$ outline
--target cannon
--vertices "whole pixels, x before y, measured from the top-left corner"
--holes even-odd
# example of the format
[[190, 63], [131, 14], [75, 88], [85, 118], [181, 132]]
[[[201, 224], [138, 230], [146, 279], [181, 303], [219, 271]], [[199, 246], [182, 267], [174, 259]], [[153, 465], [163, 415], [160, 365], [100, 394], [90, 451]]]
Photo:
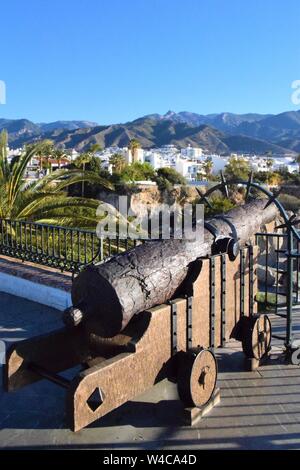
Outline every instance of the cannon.
[[180, 239], [154, 240], [138, 246], [128, 252], [117, 255], [107, 262], [88, 266], [75, 278], [72, 288], [72, 300], [74, 308], [70, 308], [65, 312], [64, 319], [67, 325], [76, 325], [91, 318], [97, 319], [97, 330], [100, 336], [111, 337], [122, 331], [133, 316], [156, 305], [162, 304], [186, 290], [186, 285], [192, 277], [193, 267], [195, 260], [205, 257], [226, 252], [231, 260], [235, 258], [238, 253], [238, 245], [243, 246], [259, 231], [260, 227], [274, 220], [278, 212], [276, 207], [272, 205], [265, 207], [266, 203], [265, 199], [259, 199], [250, 203], [234, 208], [224, 216], [218, 216], [205, 222], [204, 227], [204, 236], [201, 244], [197, 239], [184, 238]]
[[[270, 350], [271, 332], [268, 317], [257, 315], [254, 298], [257, 288], [255, 269], [257, 258], [257, 249], [251, 238], [263, 223], [268, 223], [276, 217], [276, 211], [273, 207], [263, 208], [266, 202], [256, 201], [241, 208], [233, 209], [227, 216], [210, 220], [206, 225], [204, 245], [197, 249], [195, 245], [184, 254], [183, 244], [174, 245], [173, 240], [163, 241], [163, 248], [173, 255], [165, 263], [163, 277], [169, 271], [169, 288], [165, 278], [155, 288], [155, 293], [161, 291], [156, 302], [153, 294], [146, 295], [148, 285], [141, 287], [140, 278], [133, 278], [133, 284], [127, 284], [128, 288], [138, 284], [136, 303], [131, 303], [125, 290], [122, 276], [122, 288], [118, 288], [119, 270], [112, 274], [117, 263], [123, 273], [131, 274], [139, 268], [139, 276], [144, 273], [141, 261], [146, 262], [149, 252], [147, 246], [135, 249], [98, 266], [87, 267], [74, 281], [72, 292], [73, 301], [79, 299], [84, 291], [84, 301], [78, 302], [64, 314], [67, 325], [60, 330], [13, 344], [7, 351], [4, 379], [6, 390], [13, 391], [45, 378], [66, 389], [66, 410], [68, 425], [74, 432], [79, 430], [147, 390], [156, 383], [166, 378], [177, 382], [179, 396], [184, 406], [183, 416], [188, 424], [193, 424], [206, 413], [219, 401], [220, 395], [217, 386], [217, 365], [215, 350], [233, 337], [242, 341], [244, 351], [247, 357], [258, 362]], [[68, 380], [60, 373], [77, 365], [81, 366], [81, 370], [72, 380]], [[157, 264], [161, 263], [164, 254], [159, 240], [156, 245], [150, 241], [149, 246], [157, 253]], [[148, 270], [148, 281], [159, 283], [159, 276], [149, 276], [158, 266], [153, 264]], [[246, 225], [245, 214], [252, 214], [252, 223]], [[179, 249], [180, 256], [173, 252], [176, 245]], [[101, 297], [104, 303], [95, 307], [95, 299], [101, 303]], [[91, 284], [96, 290], [92, 296], [90, 288]], [[138, 264], [133, 263], [132, 259], [140, 259]], [[101, 274], [106, 273], [105, 283]], [[108, 303], [114, 294], [112, 305]], [[88, 282], [90, 272], [92, 283]]]

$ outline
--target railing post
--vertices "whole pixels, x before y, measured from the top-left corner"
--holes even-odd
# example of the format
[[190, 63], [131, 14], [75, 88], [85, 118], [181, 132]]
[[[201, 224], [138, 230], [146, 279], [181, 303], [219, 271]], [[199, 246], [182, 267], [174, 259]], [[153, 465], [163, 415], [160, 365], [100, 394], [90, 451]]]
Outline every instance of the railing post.
[[293, 235], [292, 231], [288, 226], [287, 235], [288, 242], [287, 257], [288, 255], [287, 262], [287, 303], [287, 311], [286, 334], [286, 342], [285, 346], [289, 351], [291, 349], [292, 339], [292, 320], [293, 298], [293, 252], [292, 254], [293, 248]]
[[104, 257], [103, 244], [103, 237], [101, 237], [100, 240], [100, 261], [103, 261]]

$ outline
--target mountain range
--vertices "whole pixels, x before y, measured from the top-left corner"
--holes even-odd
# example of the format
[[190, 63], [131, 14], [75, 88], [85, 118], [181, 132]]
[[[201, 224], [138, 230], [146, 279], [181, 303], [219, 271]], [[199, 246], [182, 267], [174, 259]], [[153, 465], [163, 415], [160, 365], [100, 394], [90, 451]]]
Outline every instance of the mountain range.
[[102, 125], [88, 121], [59, 121], [48, 123], [35, 123], [26, 119], [9, 120], [0, 118], [0, 129], [7, 129], [9, 136], [9, 145], [13, 148], [17, 148], [27, 143], [46, 138], [52, 139], [59, 146], [63, 148], [74, 148], [80, 151], [87, 149], [92, 143], [97, 143], [104, 147], [116, 145], [121, 146], [127, 146], [130, 139], [134, 138], [138, 139], [144, 148], [151, 148], [169, 144], [173, 144], [182, 147], [189, 145], [201, 147], [208, 152], [227, 154], [231, 152], [258, 153], [272, 152], [274, 154], [291, 154], [300, 153], [300, 111], [288, 111], [276, 115], [251, 113], [245, 114], [224, 113], [204, 115], [185, 111], [179, 113], [169, 111], [165, 114], [150, 114], [130, 122], [120, 124]]

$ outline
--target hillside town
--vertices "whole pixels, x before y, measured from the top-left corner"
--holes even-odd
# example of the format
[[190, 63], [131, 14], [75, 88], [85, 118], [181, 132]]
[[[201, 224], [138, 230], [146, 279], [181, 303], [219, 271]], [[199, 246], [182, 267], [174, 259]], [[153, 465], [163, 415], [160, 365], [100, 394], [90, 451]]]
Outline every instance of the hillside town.
[[[112, 174], [113, 170], [112, 159], [115, 155], [122, 156], [126, 164], [129, 165], [135, 162], [144, 163], [148, 163], [156, 170], [163, 168], [171, 168], [175, 170], [186, 179], [187, 183], [192, 184], [196, 184], [207, 180], [207, 167], [209, 167], [209, 174], [216, 175], [224, 170], [230, 159], [241, 159], [248, 163], [250, 168], [254, 172], [278, 171], [284, 170], [290, 173], [297, 173], [299, 170], [299, 165], [293, 156], [267, 154], [246, 154], [234, 153], [224, 156], [225, 155], [212, 154], [199, 147], [193, 147], [189, 145], [181, 149], [174, 145], [165, 145], [159, 148], [145, 149], [138, 147], [132, 150], [128, 147], [121, 147], [115, 146], [95, 151], [94, 156], [100, 160], [102, 168]], [[32, 158], [27, 168], [26, 178], [33, 179], [39, 178], [45, 174], [74, 162], [82, 154], [74, 149], [69, 149], [65, 151], [61, 151], [61, 155], [59, 159], [54, 156], [40, 157], [36, 156]], [[7, 148], [9, 161], [21, 155], [23, 148], [11, 149]], [[47, 165], [41, 164], [41, 160], [46, 161]]]

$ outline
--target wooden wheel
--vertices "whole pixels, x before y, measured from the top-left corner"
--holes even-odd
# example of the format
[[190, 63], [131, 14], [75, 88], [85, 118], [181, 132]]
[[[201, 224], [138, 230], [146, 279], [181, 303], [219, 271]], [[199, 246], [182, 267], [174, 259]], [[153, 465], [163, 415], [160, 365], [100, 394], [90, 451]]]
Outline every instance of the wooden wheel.
[[186, 406], [193, 407], [200, 407], [206, 404], [211, 398], [215, 389], [217, 377], [217, 363], [214, 355], [210, 350], [197, 348], [189, 350], [182, 358], [178, 380], [178, 391], [180, 399], [184, 402]]
[[245, 354], [248, 358], [254, 358], [259, 360], [269, 351], [271, 342], [271, 323], [267, 315], [261, 315], [259, 316], [245, 317], [243, 333], [242, 338], [242, 344], [243, 350]]

